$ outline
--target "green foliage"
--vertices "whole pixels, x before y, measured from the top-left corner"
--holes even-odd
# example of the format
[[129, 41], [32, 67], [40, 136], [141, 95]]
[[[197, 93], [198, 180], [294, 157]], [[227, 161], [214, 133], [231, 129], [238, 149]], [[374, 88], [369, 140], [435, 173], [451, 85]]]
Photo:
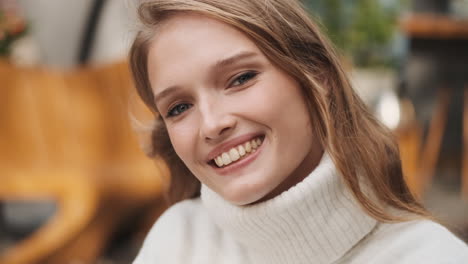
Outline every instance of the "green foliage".
[[319, 18], [324, 30], [339, 49], [340, 49], [357, 65], [361, 67], [371, 67], [392, 66], [394, 59], [391, 55], [390, 48], [396, 32], [397, 20], [399, 12], [404, 5], [404, 0], [384, 1], [380, 0], [308, 0], [304, 3], [309, 7], [312, 14]]
[[16, 17], [12, 17], [6, 16], [6, 14], [0, 10], [0, 57], [4, 57], [9, 55], [11, 47], [14, 41], [21, 37], [26, 33], [27, 29], [26, 25], [24, 23], [20, 18]]

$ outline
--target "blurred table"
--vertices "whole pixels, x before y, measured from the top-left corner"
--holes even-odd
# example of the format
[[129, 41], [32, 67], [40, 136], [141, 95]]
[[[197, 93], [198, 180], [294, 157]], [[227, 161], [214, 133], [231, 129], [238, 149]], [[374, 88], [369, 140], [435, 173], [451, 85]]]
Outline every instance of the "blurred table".
[[406, 35], [413, 37], [433, 38], [448, 39], [452, 38], [459, 39], [461, 38], [468, 39], [468, 19], [456, 19], [448, 16], [432, 14], [414, 14], [404, 17], [400, 22], [401, 28]]

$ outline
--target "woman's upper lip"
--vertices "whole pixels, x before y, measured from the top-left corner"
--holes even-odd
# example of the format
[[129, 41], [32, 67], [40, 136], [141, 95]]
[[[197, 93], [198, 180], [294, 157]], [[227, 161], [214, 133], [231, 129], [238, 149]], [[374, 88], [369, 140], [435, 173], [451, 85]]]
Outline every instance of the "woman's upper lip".
[[217, 146], [211, 151], [209, 153], [207, 157], [207, 162], [209, 162], [224, 152], [228, 152], [230, 149], [248, 141], [261, 135], [263, 134], [255, 133], [249, 133], [251, 134], [247, 134], [240, 136], [236, 137], [221, 144]]

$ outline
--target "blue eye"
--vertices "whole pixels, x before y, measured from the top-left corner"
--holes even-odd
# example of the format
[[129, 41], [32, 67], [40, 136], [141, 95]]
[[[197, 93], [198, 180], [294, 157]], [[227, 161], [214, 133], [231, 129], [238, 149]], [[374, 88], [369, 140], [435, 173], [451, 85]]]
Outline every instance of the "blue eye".
[[177, 116], [181, 114], [193, 106], [190, 104], [185, 103], [181, 103], [176, 105], [169, 110], [167, 114], [167, 117], [172, 117]]
[[255, 77], [258, 73], [251, 71], [250, 72], [246, 72], [242, 74], [233, 80], [233, 81], [230, 86], [237, 86], [242, 85], [250, 80]]

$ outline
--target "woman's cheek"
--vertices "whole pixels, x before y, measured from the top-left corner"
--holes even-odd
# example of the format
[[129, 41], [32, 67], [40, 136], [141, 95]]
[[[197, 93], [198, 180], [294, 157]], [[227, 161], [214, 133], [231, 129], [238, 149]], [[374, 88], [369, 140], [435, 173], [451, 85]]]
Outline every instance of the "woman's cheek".
[[[277, 114], [281, 112], [287, 106], [283, 104], [285, 102], [280, 98], [285, 96], [281, 92], [276, 90], [275, 84], [269, 82], [263, 81], [255, 86], [249, 93], [247, 93], [245, 97], [240, 100], [242, 103], [244, 109], [251, 115], [255, 115], [256, 119], [262, 120], [264, 121], [277, 119]], [[244, 106], [248, 105], [248, 107]]]
[[188, 120], [180, 120], [180, 122], [173, 124], [168, 127], [168, 133], [172, 144], [178, 156], [185, 162], [188, 157], [194, 154], [194, 149], [197, 144], [196, 143], [197, 135], [196, 128], [195, 124], [191, 124]]

